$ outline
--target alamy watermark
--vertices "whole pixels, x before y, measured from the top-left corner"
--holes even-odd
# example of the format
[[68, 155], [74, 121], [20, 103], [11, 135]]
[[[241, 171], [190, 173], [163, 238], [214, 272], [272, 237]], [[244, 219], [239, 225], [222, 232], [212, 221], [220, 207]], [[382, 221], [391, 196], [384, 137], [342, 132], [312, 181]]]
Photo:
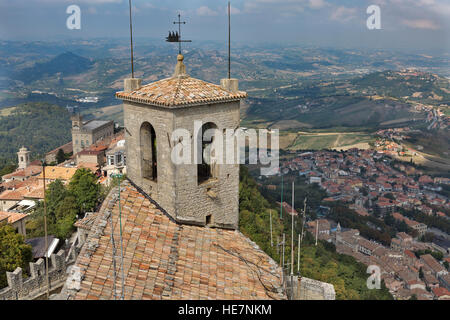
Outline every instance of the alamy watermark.
[[[180, 128], [173, 131], [171, 136], [171, 140], [174, 144], [171, 154], [171, 158], [174, 164], [200, 164], [204, 162], [209, 165], [222, 164], [258, 164], [258, 159], [261, 166], [261, 175], [273, 175], [279, 172], [279, 130], [256, 129], [247, 129], [241, 128], [220, 130], [216, 128], [209, 128], [203, 132], [203, 122], [196, 120], [194, 123], [194, 139], [192, 139], [190, 131], [186, 129]], [[270, 135], [270, 147], [267, 141]], [[248, 162], [246, 162], [246, 156], [248, 152]]]
[[370, 289], [381, 289], [381, 271], [379, 266], [373, 265], [368, 266], [366, 273], [372, 274], [368, 277], [367, 282], [367, 288]]
[[371, 15], [367, 18], [366, 24], [368, 29], [371, 30], [377, 29], [381, 29], [381, 10], [379, 6], [377, 5], [371, 5], [367, 8], [366, 13]]
[[66, 25], [69, 30], [74, 30], [74, 29], [78, 30], [81, 29], [81, 10], [79, 6], [77, 5], [71, 5], [67, 7], [66, 12], [66, 13], [71, 15], [66, 19]]

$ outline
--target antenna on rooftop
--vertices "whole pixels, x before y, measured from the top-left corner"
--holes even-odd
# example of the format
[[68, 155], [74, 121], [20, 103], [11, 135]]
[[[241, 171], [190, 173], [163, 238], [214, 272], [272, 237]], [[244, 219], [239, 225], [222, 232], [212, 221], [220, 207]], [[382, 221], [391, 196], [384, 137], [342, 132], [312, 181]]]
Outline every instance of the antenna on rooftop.
[[133, 45], [133, 41], [132, 22], [132, 9], [131, 0], [129, 0], [129, 11], [130, 29], [130, 38], [131, 56], [131, 66], [132, 78], [134, 78], [134, 58]]
[[228, 79], [232, 78], [231, 77], [231, 8], [230, 1], [228, 1]]

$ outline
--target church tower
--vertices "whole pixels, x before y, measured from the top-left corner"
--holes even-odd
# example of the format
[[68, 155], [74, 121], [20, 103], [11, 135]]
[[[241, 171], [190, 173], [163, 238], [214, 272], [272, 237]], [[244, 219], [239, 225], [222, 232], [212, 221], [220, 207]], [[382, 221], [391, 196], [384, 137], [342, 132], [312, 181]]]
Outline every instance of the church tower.
[[17, 154], [18, 154], [18, 168], [20, 169], [24, 169], [28, 167], [30, 162], [30, 151], [26, 150], [28, 149], [24, 147], [22, 147]]
[[[161, 206], [172, 218], [181, 223], [234, 229], [238, 229], [239, 207], [238, 201], [239, 179], [239, 165], [236, 160], [233, 164], [206, 162], [202, 154], [206, 157], [211, 144], [215, 136], [203, 138], [203, 133], [208, 129], [217, 129], [213, 132], [224, 134], [226, 129], [238, 129], [240, 121], [240, 100], [247, 96], [245, 92], [239, 91], [237, 79], [223, 79], [220, 86], [190, 77], [186, 72], [183, 55], [179, 54], [173, 76], [141, 87], [141, 79], [126, 79], [124, 83], [125, 91], [116, 93], [116, 97], [124, 101], [124, 118], [127, 152], [127, 177]], [[173, 149], [177, 144], [190, 145], [193, 160], [195, 151], [201, 151], [200, 160], [180, 163], [175, 163], [172, 158]], [[173, 132], [179, 128], [189, 133], [187, 137], [174, 139]], [[196, 143], [199, 134], [202, 142]]]

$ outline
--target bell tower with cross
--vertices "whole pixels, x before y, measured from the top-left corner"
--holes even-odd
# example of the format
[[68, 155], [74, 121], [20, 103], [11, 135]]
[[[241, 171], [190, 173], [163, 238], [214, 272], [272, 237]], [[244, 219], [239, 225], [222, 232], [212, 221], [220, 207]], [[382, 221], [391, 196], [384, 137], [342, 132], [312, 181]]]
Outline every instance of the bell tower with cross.
[[[238, 229], [239, 209], [239, 164], [235, 160], [233, 164], [207, 161], [212, 142], [218, 139], [217, 133], [224, 135], [226, 129], [238, 129], [240, 121], [240, 101], [248, 96], [244, 91], [238, 91], [238, 79], [222, 79], [221, 86], [188, 76], [184, 62], [184, 57], [181, 53], [181, 43], [190, 41], [181, 39], [181, 19], [178, 15], [179, 33], [168, 33], [167, 42], [179, 42], [179, 51], [173, 76], [145, 85], [141, 85], [141, 79], [125, 79], [124, 91], [116, 93], [117, 98], [123, 100], [125, 132], [127, 151], [127, 175], [130, 180], [151, 198], [157, 202], [173, 219], [180, 223], [234, 229]], [[174, 163], [172, 155], [178, 145], [190, 145], [191, 161], [180, 163]], [[174, 137], [174, 132], [181, 130], [188, 132], [186, 136]], [[206, 137], [206, 131], [215, 133]], [[195, 161], [194, 153], [201, 156]]]

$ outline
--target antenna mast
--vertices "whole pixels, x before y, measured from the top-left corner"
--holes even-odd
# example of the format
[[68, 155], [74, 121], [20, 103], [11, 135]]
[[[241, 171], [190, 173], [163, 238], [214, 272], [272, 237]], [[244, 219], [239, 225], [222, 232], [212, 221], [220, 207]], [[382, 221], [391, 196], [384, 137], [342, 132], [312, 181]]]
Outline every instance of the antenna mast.
[[133, 44], [133, 40], [132, 23], [132, 11], [131, 0], [129, 0], [129, 11], [130, 29], [130, 36], [131, 54], [131, 66], [132, 78], [134, 78], [134, 59]]
[[294, 258], [294, 216], [294, 179], [292, 182], [292, 201], [291, 220], [291, 276], [293, 276]]
[[283, 219], [282, 214], [283, 198], [283, 175], [281, 175], [281, 195], [280, 210], [280, 219]]
[[306, 205], [307, 199], [305, 196], [304, 202], [303, 217], [302, 222], [301, 237], [299, 234], [298, 255], [298, 272], [300, 275], [300, 255], [301, 243], [303, 236], [304, 226], [306, 218]]
[[230, 1], [228, 1], [228, 79], [232, 78], [231, 77], [231, 10]]
[[269, 211], [270, 213], [270, 229], [271, 243], [271, 247], [273, 247], [273, 241], [272, 226], [272, 216], [271, 211]]
[[316, 222], [316, 233], [315, 242], [315, 246], [317, 246], [318, 237], [319, 223], [319, 219], [317, 219]]

